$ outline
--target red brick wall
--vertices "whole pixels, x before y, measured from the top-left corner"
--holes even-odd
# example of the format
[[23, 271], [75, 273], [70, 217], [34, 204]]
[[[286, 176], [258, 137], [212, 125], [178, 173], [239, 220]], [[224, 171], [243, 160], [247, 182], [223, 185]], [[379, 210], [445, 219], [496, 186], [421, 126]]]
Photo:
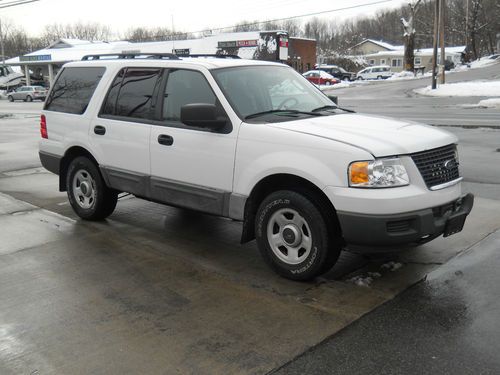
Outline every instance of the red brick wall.
[[286, 63], [299, 72], [302, 73], [307, 71], [313, 69], [316, 62], [316, 40], [307, 40], [290, 37], [289, 40], [289, 45], [288, 54], [289, 58]]

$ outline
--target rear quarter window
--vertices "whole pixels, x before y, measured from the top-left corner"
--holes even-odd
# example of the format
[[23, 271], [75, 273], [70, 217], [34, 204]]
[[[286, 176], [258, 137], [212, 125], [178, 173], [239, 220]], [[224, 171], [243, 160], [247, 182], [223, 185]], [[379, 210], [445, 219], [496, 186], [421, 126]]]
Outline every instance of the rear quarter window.
[[105, 71], [105, 67], [65, 67], [58, 77], [46, 101], [44, 109], [50, 111], [77, 114], [83, 114], [86, 110], [92, 96]]

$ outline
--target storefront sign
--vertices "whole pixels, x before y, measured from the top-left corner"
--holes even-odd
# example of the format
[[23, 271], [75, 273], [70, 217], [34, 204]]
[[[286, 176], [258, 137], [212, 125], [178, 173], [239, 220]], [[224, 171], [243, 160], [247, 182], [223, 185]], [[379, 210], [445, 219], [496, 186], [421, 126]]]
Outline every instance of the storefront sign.
[[257, 40], [241, 40], [239, 41], [222, 41], [218, 42], [218, 48], [227, 48], [246, 47], [252, 47], [257, 46]]
[[20, 56], [20, 61], [23, 62], [27, 62], [46, 61], [50, 61], [51, 59], [51, 55], [34, 55], [32, 56]]
[[188, 48], [184, 49], [173, 49], [172, 52], [173, 53], [178, 56], [189, 56], [190, 54], [190, 49]]

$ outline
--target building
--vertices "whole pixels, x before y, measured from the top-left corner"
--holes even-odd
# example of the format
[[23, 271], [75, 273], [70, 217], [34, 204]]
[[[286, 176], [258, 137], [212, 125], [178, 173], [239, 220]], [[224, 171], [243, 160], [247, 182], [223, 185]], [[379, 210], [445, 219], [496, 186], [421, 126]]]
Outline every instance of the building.
[[44, 49], [21, 56], [7, 60], [6, 65], [22, 66], [27, 86], [37, 80], [52, 83], [58, 70], [66, 63], [81, 60], [85, 55], [140, 53], [172, 53], [182, 57], [199, 54], [227, 54], [236, 55], [242, 58], [284, 62], [295, 67], [299, 71], [305, 70], [314, 65], [316, 57], [316, 41], [308, 39], [290, 38], [286, 32], [280, 31], [256, 31], [254, 32], [222, 33], [197, 39], [136, 43], [126, 41], [110, 42], [93, 42], [75, 39], [60, 39]]
[[[364, 56], [369, 65], [390, 65], [392, 72], [401, 72], [404, 68], [404, 47], [403, 49], [390, 51], [381, 51], [376, 53], [368, 54]], [[426, 48], [424, 49], [416, 49], [414, 52], [414, 64], [415, 68], [419, 68], [425, 71], [428, 71], [432, 69], [433, 57], [433, 48]], [[465, 50], [465, 46], [461, 46], [457, 47], [445, 47], [445, 56], [446, 60], [452, 62], [457, 65], [461, 62], [462, 54]]]
[[386, 42], [373, 40], [374, 39], [366, 39], [361, 42], [348, 49], [349, 54], [354, 55], [365, 55], [372, 54], [380, 52], [384, 52], [393, 51], [404, 49], [404, 45], [393, 45]]

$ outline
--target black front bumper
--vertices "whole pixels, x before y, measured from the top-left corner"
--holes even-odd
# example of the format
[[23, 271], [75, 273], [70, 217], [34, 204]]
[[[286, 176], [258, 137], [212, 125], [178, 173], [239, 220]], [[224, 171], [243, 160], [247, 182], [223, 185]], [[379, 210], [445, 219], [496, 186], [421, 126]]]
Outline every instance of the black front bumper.
[[409, 244], [419, 244], [427, 242], [441, 235], [445, 237], [460, 232], [463, 227], [466, 218], [473, 206], [474, 198], [473, 194], [467, 194], [457, 200], [441, 206], [402, 214], [390, 215], [367, 215], [354, 213], [338, 212], [338, 217], [346, 245], [369, 246], [393, 246]]

